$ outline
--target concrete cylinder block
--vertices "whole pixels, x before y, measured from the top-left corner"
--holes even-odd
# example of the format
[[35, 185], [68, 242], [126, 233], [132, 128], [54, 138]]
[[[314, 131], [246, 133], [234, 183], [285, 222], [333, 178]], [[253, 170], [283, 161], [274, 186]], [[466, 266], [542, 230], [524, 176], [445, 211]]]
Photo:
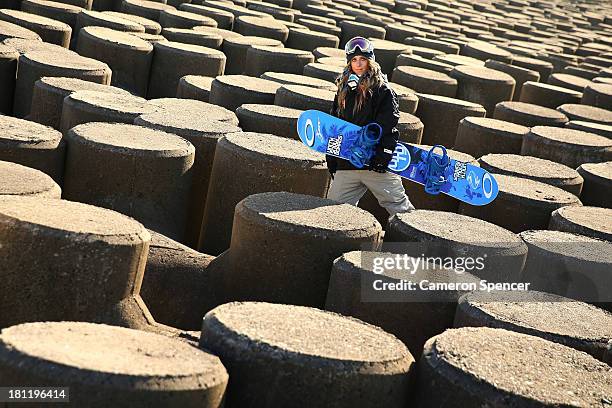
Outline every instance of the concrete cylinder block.
[[390, 75], [394, 69], [398, 56], [405, 53], [411, 53], [411, 47], [402, 43], [402, 41], [398, 42], [388, 41], [390, 40], [373, 39], [372, 43], [374, 47], [376, 55], [376, 60], [380, 65], [383, 73]]
[[538, 82], [540, 78], [540, 74], [536, 71], [512, 65], [508, 63], [498, 61], [496, 60], [490, 59], [485, 62], [485, 67], [508, 74], [514, 79], [516, 84], [512, 99], [514, 101], [518, 101], [520, 96], [521, 90], [524, 83], [529, 81]]
[[405, 39], [406, 44], [428, 48], [441, 51], [445, 54], [459, 54], [460, 49], [458, 45], [448, 42], [439, 40], [435, 40], [422, 37], [409, 37]]
[[401, 54], [396, 61], [396, 67], [409, 66], [417, 67], [426, 69], [438, 72], [447, 74], [451, 72], [453, 68], [453, 65], [447, 64], [439, 61], [431, 60], [415, 54]]
[[419, 102], [417, 110], [415, 114], [423, 123], [425, 127], [422, 140], [424, 144], [441, 144], [449, 148], [454, 145], [459, 123], [464, 118], [469, 116], [476, 117], [485, 117], [486, 111], [482, 105], [453, 98], [443, 96], [419, 93]]
[[[109, 11], [104, 11], [103, 14], [131, 21], [140, 25], [145, 29], [144, 33], [153, 34], [157, 35], [161, 33], [161, 26], [158, 22], [139, 16], [131, 14], [121, 12]], [[121, 31], [128, 31], [126, 30], [118, 30]]]
[[234, 20], [234, 15], [231, 13], [214, 7], [210, 7], [202, 5], [196, 4], [183, 3], [178, 6], [179, 10], [197, 14], [211, 18], [216, 21], [218, 28], [223, 29], [230, 30], [233, 28]]
[[478, 160], [481, 167], [490, 172], [496, 174], [501, 174], [531, 179], [558, 187], [577, 196], [581, 196], [584, 179], [576, 170], [565, 165], [548, 160], [530, 156], [524, 156], [516, 154], [488, 154], [483, 156]]
[[64, 53], [59, 59], [56, 53], [45, 51], [33, 51], [22, 55], [19, 60], [19, 68], [16, 81], [15, 96], [13, 110], [15, 116], [24, 117], [30, 112], [33, 90], [35, 82], [41, 78], [46, 76], [76, 78], [107, 85], [111, 83], [111, 71], [107, 64], [93, 59], [80, 56], [75, 53]]
[[186, 75], [179, 80], [179, 84], [177, 88], [177, 93], [176, 97], [179, 98], [193, 99], [205, 102], [209, 102], [209, 99], [212, 83], [215, 78], [195, 75]]
[[520, 235], [527, 245], [529, 253], [522, 274], [521, 281], [530, 283], [530, 289], [550, 293], [593, 304], [608, 310], [612, 309], [612, 297], [607, 289], [612, 282], [609, 271], [612, 266], [612, 242], [567, 232], [546, 230], [523, 231]]
[[[133, 219], [113, 211], [84, 204], [51, 198], [13, 197], [6, 196], [0, 199], [0, 238], [3, 247], [4, 261], [0, 269], [0, 274], [5, 277], [1, 299], [3, 312], [0, 322], [0, 327], [6, 327], [28, 321], [56, 321], [61, 320], [101, 322], [141, 329], [152, 329], [155, 323], [138, 294], [146, 259], [150, 236], [144, 227]], [[23, 302], [22, 288], [28, 288], [29, 302]], [[13, 274], [17, 268], [24, 273]]]
[[268, 38], [249, 36], [241, 36], [243, 37], [231, 38], [225, 38], [222, 47], [222, 52], [226, 55], [227, 59], [225, 74], [229, 75], [234, 74], [242, 75], [247, 67], [246, 62], [248, 50], [253, 46], [283, 47], [283, 43], [278, 40]]
[[[407, 213], [397, 214], [391, 218], [385, 236], [385, 243], [392, 246], [383, 248], [393, 252], [404, 253], [414, 257], [420, 257], [424, 255], [430, 257], [469, 257], [482, 260], [480, 266], [473, 265], [467, 272], [482, 279], [494, 282], [518, 282], [519, 276], [527, 255], [527, 248], [517, 235], [504, 228], [482, 220], [446, 211], [416, 210]], [[430, 223], [435, 218], [440, 222]]]
[[2, 45], [10, 47], [17, 51], [20, 55], [35, 51], [46, 51], [55, 53], [57, 55], [69, 54], [76, 55], [75, 52], [61, 46], [41, 41], [40, 39], [8, 38], [2, 41]]
[[340, 44], [340, 48], [344, 48], [345, 44], [352, 38], [356, 36], [360, 36], [371, 39], [384, 39], [386, 31], [383, 27], [378, 27], [373, 25], [346, 20], [339, 23], [341, 31]]
[[[612, 327], [612, 314], [586, 303], [575, 301], [568, 298], [548, 293], [529, 290], [525, 292], [512, 293], [499, 291], [490, 293], [474, 292], [462, 296], [458, 303], [454, 327], [486, 327], [499, 328], [534, 336], [586, 352], [599, 360], [606, 362], [606, 352], [612, 333], [605, 328]], [[573, 316], [569, 321], [566, 316]]]
[[275, 105], [259, 104], [243, 104], [235, 110], [240, 122], [239, 125], [245, 132], [268, 133], [291, 139], [299, 139], [296, 130], [298, 118], [303, 111], [298, 109], [289, 108]]
[[347, 66], [346, 58], [328, 57], [322, 57], [324, 58], [320, 58], [316, 61], [319, 63], [328, 65], [332, 65], [344, 68]]
[[598, 71], [580, 67], [568, 66], [564, 68], [562, 73], [571, 75], [586, 79], [592, 81], [597, 77]]
[[55, 77], [43, 77], [35, 82], [32, 98], [32, 102], [29, 119], [33, 121], [60, 130], [60, 125], [64, 98], [77, 91], [85, 90], [109, 93], [128, 95], [128, 91], [112, 86], [104, 85], [75, 78]]
[[612, 219], [612, 210], [608, 208], [582, 206], [578, 208], [567, 207], [561, 208], [552, 213], [550, 223], [548, 228], [552, 230], [562, 231], [586, 236], [603, 240], [612, 241], [612, 228], [610, 227]]
[[[399, 111], [407, 113], [414, 115], [417, 109], [418, 105], [418, 97], [415, 91], [409, 88], [402, 85], [396, 83], [390, 82], [388, 85], [394, 90], [397, 96], [399, 105]], [[337, 87], [333, 90], [337, 91]]]
[[452, 66], [454, 67], [459, 66], [473, 66], [484, 67], [485, 62], [478, 59], [461, 55], [449, 54], [444, 54], [446, 55], [437, 56], [433, 58], [434, 61], [438, 61]]
[[[249, 133], [230, 134], [219, 140], [216, 147], [207, 196], [207, 203], [204, 215], [198, 248], [203, 252], [215, 255], [220, 253], [229, 247], [235, 206], [248, 195], [268, 191], [289, 191], [321, 197], [325, 196], [329, 178], [323, 156], [306, 148], [300, 141], [274, 136], [269, 134]], [[241, 182], [227, 184], [228, 177]], [[236, 162], [244, 163], [239, 167], [234, 166]]]
[[0, 41], [12, 38], [18, 38], [25, 39], [34, 40], [42, 42], [41, 37], [35, 32], [29, 29], [17, 24], [11, 23], [7, 21], [0, 20]]
[[275, 95], [281, 84], [276, 82], [257, 78], [240, 75], [224, 75], [216, 77], [212, 82], [210, 97], [210, 103], [222, 106], [234, 112], [240, 106], [245, 103], [274, 104]]
[[427, 298], [427, 292], [416, 285], [414, 291], [399, 294], [393, 293], [371, 294], [382, 284], [400, 284], [402, 280], [418, 283], [424, 280], [434, 283], [471, 283], [479, 281], [469, 273], [459, 273], [454, 270], [435, 265], [418, 266], [409, 270], [398, 267], [380, 269], [373, 264], [377, 260], [396, 259], [397, 254], [380, 252], [350, 251], [335, 260], [332, 268], [325, 309], [340, 314], [353, 317], [365, 322], [373, 324], [394, 335], [405, 344], [413, 355], [421, 355], [424, 343], [431, 337], [441, 333], [453, 325], [457, 300], [466, 292], [462, 290], [449, 290], [437, 292], [437, 299]]
[[454, 145], [455, 149], [469, 154], [475, 157], [480, 157], [489, 153], [500, 153], [519, 154], [524, 136], [529, 132], [529, 128], [524, 126], [496, 119], [479, 117], [466, 117], [460, 121]]
[[108, 64], [113, 73], [111, 83], [113, 85], [125, 89], [138, 96], [146, 96], [150, 70], [153, 57], [153, 45], [146, 41], [129, 34], [103, 27], [85, 27], [79, 31], [77, 51], [80, 55], [98, 60]]
[[81, 7], [60, 2], [41, 0], [23, 0], [21, 3], [21, 10], [24, 12], [38, 15], [62, 22], [70, 26], [72, 30], [71, 35], [75, 34], [74, 30], [76, 26], [77, 15], [84, 9]]
[[544, 107], [534, 104], [519, 102], [512, 102], [501, 102], [496, 105], [493, 115], [493, 118], [529, 127], [540, 126], [553, 126], [562, 127], [568, 122], [568, 118], [562, 113], [553, 109]]
[[414, 28], [402, 24], [399, 22], [394, 24], [390, 24], [385, 27], [386, 31], [386, 35], [385, 38], [390, 41], [401, 43], [409, 37], [418, 37], [421, 33], [420, 31]]
[[151, 238], [145, 271], [142, 284], [141, 295], [156, 321], [186, 330], [200, 331], [204, 314], [218, 305], [216, 301], [217, 276], [208, 267], [213, 260], [213, 256], [200, 253], [161, 234], [150, 230]]
[[296, 14], [299, 14], [294, 10], [289, 7], [284, 7], [268, 2], [259, 2], [255, 3], [248, 3], [248, 9], [257, 11], [268, 14], [278, 20], [285, 22], [293, 23]]
[[566, 104], [558, 107], [557, 109], [568, 117], [570, 121], [582, 121], [601, 124], [604, 125], [612, 126], [612, 111], [602, 108], [592, 106], [577, 104]]
[[612, 125], [605, 125], [597, 123], [574, 120], [566, 123], [566, 127], [572, 129], [579, 130], [600, 135], [609, 138], [607, 139], [612, 139]]
[[107, 325], [78, 322], [45, 322], [23, 324], [3, 330], [0, 336], [0, 382], [12, 381], [24, 386], [52, 386], [70, 387], [70, 403], [83, 407], [90, 407], [98, 405], [111, 405], [115, 407], [165, 407], [168, 401], [183, 407], [220, 408], [228, 380], [227, 372], [218, 358], [181, 341], [156, 334]]
[[475, 58], [483, 61], [492, 60], [510, 64], [513, 58], [511, 53], [496, 46], [495, 45], [482, 42], [468, 42], [461, 50], [461, 55]]
[[531, 103], [537, 105], [554, 109], [563, 104], [579, 104], [582, 97], [582, 93], [574, 90], [553, 85], [528, 81], [523, 84], [519, 101], [527, 103]]
[[153, 45], [158, 42], [163, 42], [168, 41], [166, 38], [159, 34], [151, 34], [144, 32], [146, 33], [130, 33], [134, 36], [144, 40], [152, 44]]
[[[432, 61], [434, 57], [440, 55], [444, 55], [445, 53], [441, 51], [425, 47], [411, 46], [410, 49], [411, 52], [405, 53], [398, 56], [398, 61], [412, 54]], [[396, 65], [401, 65], [400, 63]]]
[[8, 116], [0, 115], [0, 160], [16, 163], [41, 171], [48, 175], [57, 183], [61, 185], [64, 169], [65, 143], [62, 139], [61, 133], [51, 128], [37, 123]]
[[277, 20], [270, 20], [269, 18], [265, 18], [250, 16], [239, 16], [234, 23], [234, 30], [239, 33], [245, 36], [253, 36], [274, 39], [284, 43], [286, 42], [289, 34], [289, 28], [281, 22]]
[[563, 164], [572, 168], [576, 168], [584, 163], [595, 163], [608, 161], [612, 160], [612, 140], [605, 137], [573, 129], [543, 126], [537, 126], [532, 128], [523, 140], [523, 144], [521, 150], [521, 154], [543, 158]]
[[327, 47], [336, 48], [339, 44], [339, 39], [337, 36], [307, 29], [290, 29], [286, 43], [287, 48], [299, 49], [311, 52], [320, 47]]
[[38, 34], [43, 41], [62, 46], [68, 48], [72, 31], [71, 27], [67, 24], [57, 20], [17, 10], [5, 9], [0, 9], [0, 19], [20, 26], [28, 29]]
[[228, 39], [237, 38], [242, 38], [243, 36], [236, 32], [231, 31], [224, 29], [207, 26], [197, 26], [192, 29], [195, 31], [200, 31], [205, 32], [211, 34], [217, 34], [223, 37], [224, 41]]
[[553, 65], [549, 62], [539, 59], [515, 55], [512, 61], [512, 65], [536, 71], [540, 74], [540, 81], [545, 82], [547, 81], [553, 70]]
[[231, 114], [236, 119], [234, 114], [218, 106], [199, 102], [202, 106], [197, 110], [170, 110], [140, 115], [134, 122], [135, 124], [177, 135], [189, 141], [195, 148], [194, 164], [191, 170], [192, 182], [190, 196], [187, 202], [188, 217], [185, 238], [181, 241], [192, 247], [196, 247], [198, 243], [202, 221], [207, 199], [207, 195], [214, 159], [216, 144], [221, 137], [234, 133], [241, 132], [241, 128], [228, 121], [218, 121], [214, 119], [224, 117], [226, 112]]
[[199, 75], [213, 77], [223, 74], [226, 64], [226, 57], [221, 51], [196, 45], [173, 42], [159, 42], [154, 45], [154, 54], [151, 68], [149, 86], [147, 94], [148, 99], [164, 97], [175, 97], [180, 78], [186, 75]]
[[337, 91], [337, 87], [335, 83], [304, 75], [287, 73], [277, 72], [266, 72], [260, 76], [260, 78], [288, 85], [301, 85], [319, 89], [323, 89], [336, 92]]
[[161, 12], [165, 10], [174, 10], [176, 7], [160, 2], [151, 1], [145, 0], [122, 0], [121, 4], [120, 11], [127, 14], [132, 14], [152, 20], [159, 23], [160, 21]]
[[191, 29], [197, 26], [207, 26], [216, 28], [217, 24], [215, 20], [211, 18], [198, 14], [180, 10], [166, 8], [168, 9], [161, 10], [159, 22], [163, 28], [178, 28]]
[[12, 196], [44, 198], [54, 198], [59, 199], [61, 196], [61, 188], [50, 176], [38, 170], [15, 163], [6, 161], [0, 161], [0, 196]]
[[64, 189], [63, 194], [65, 198], [113, 209], [122, 213], [133, 217], [152, 229], [177, 240], [184, 239], [187, 217], [187, 207], [192, 181], [192, 170], [195, 154], [194, 146], [186, 140], [175, 135], [143, 127], [118, 123], [104, 123], [95, 122], [78, 125], [65, 134], [68, 145]]
[[456, 79], [458, 83], [456, 97], [460, 99], [480, 104], [484, 106], [489, 116], [493, 114], [496, 104], [505, 101], [511, 101], [514, 93], [515, 83], [514, 79], [509, 75], [502, 72], [484, 67], [476, 66], [457, 66], [450, 72], [449, 76]]
[[259, 76], [270, 71], [298, 74], [302, 74], [306, 65], [314, 61], [314, 56], [308, 51], [270, 46], [255, 46], [248, 48], [246, 59], [246, 67], [244, 73], [250, 76]]
[[322, 63], [310, 63], [304, 66], [303, 74], [307, 76], [324, 80], [330, 82], [335, 82], [339, 76], [343, 73], [344, 67], [339, 66], [335, 65], [331, 65]]
[[548, 79], [548, 84], [556, 86], [574, 90], [581, 93], [583, 92], [586, 86], [592, 83], [590, 80], [584, 78], [569, 74], [561, 73], [555, 73], [550, 75]]
[[[247, 302], [222, 305], [206, 314], [204, 321], [200, 346], [218, 354], [224, 365], [230, 367], [229, 374], [235, 379], [228, 388], [226, 404], [228, 408], [251, 405], [256, 401], [262, 407], [292, 406], [298, 408], [310, 406], [347, 407], [358, 405], [365, 408], [378, 406], [397, 407], [405, 406], [410, 399], [414, 359], [406, 347], [395, 337], [372, 325], [333, 313], [297, 306]], [[276, 384], [272, 389], [263, 384]], [[265, 392], [265, 402], [261, 399]]]
[[[502, 401], [507, 405], [522, 406], [531, 404], [535, 406], [548, 407], [561, 404], [570, 404], [577, 400], [596, 405], [601, 399], [605, 399], [612, 382], [609, 376], [604, 374], [609, 371], [609, 366], [587, 354], [574, 349], [533, 336], [500, 329], [481, 327], [452, 329], [430, 339], [426, 344], [419, 364], [418, 391], [418, 406], [424, 408], [445, 406], [450, 408], [470, 406], [487, 406]], [[529, 387], [518, 387], [515, 379], [527, 379], [531, 382]], [[554, 380], [559, 376], [569, 379], [562, 384]]]
[[612, 161], [601, 163], [585, 163], [578, 167], [577, 171], [584, 179], [584, 184], [581, 195], [581, 200], [585, 205], [609, 208], [612, 208], [612, 197], [609, 193], [612, 187]]
[[424, 126], [419, 118], [411, 114], [404, 112], [400, 112], [400, 117], [398, 123], [396, 127], [399, 132], [399, 140], [408, 143], [417, 144], [421, 143]]
[[580, 102], [582, 104], [594, 106], [610, 110], [612, 106], [612, 84], [600, 83], [593, 83], [585, 87], [582, 98]]
[[[499, 186], [499, 192], [497, 198], [491, 203], [485, 206], [477, 207], [462, 203], [458, 206], [460, 213], [494, 223], [516, 233], [531, 229], [547, 229], [551, 214], [555, 210], [564, 206], [580, 206], [581, 202], [575, 195], [552, 185], [529, 179], [506, 175], [496, 174], [495, 178]], [[512, 211], [513, 217], [508, 217], [508, 211]]]
[[399, 66], [393, 70], [392, 81], [412, 89], [416, 92], [421, 92], [436, 95], [451, 97], [455, 97], [457, 90], [457, 80], [445, 74], [431, 70], [412, 66]]
[[281, 85], [276, 92], [274, 103], [275, 105], [302, 110], [314, 109], [327, 112], [332, 110], [335, 92], [323, 89], [317, 89], [306, 86], [298, 85]]
[[341, 29], [334, 24], [330, 24], [323, 22], [314, 20], [313, 16], [304, 16], [304, 17], [296, 19], [296, 22], [305, 26], [311, 30], [335, 36], [339, 38], [341, 35]]
[[147, 103], [146, 99], [129, 94], [119, 94], [94, 91], [78, 91], [72, 93], [64, 99], [60, 124], [60, 130], [64, 135], [72, 128], [77, 125], [92, 122], [107, 122], [132, 124], [135, 118], [142, 114], [157, 111], [156, 107]]
[[220, 49], [223, 39], [220, 35], [201, 31], [196, 31], [192, 29], [174, 28], [164, 28], [162, 33], [165, 38], [170, 41], [189, 44], [192, 44], [215, 49]]
[[97, 11], [82, 11], [78, 16], [77, 21], [76, 36], [78, 45], [81, 29], [92, 26], [99, 27], [103, 27], [122, 32], [130, 33], [145, 32], [145, 27], [137, 22], [121, 17], [115, 15], [111, 15]]
[[[381, 231], [380, 226], [373, 216], [358, 208], [318, 197], [281, 192], [257, 194], [247, 197], [236, 206], [229, 257], [229, 271], [223, 274], [223, 290], [234, 300], [262, 300], [277, 303], [296, 304], [323, 308], [325, 301], [332, 263], [335, 258], [348, 251], [358, 249], [373, 250], [378, 249]], [[339, 224], [334, 217], [321, 216], [333, 208], [352, 221]], [[267, 208], [279, 208], [278, 213], [287, 216], [269, 217], [266, 210], [256, 213], [262, 204]], [[315, 266], [307, 261], [305, 249], [315, 251], [320, 262]], [[268, 276], [269, 286], [245, 284], [250, 280], [260, 280], [264, 275]], [[265, 242], [272, 244], [276, 248], [272, 254]], [[290, 210], [279, 210], [289, 206]], [[275, 267], [269, 262], [275, 260]], [[294, 243], [299, 243], [297, 251]]]
[[13, 100], [17, 68], [19, 53], [14, 49], [8, 46], [0, 44], [0, 88], [3, 91], [0, 96], [0, 113], [8, 115], [11, 115], [13, 110]]
[[187, 116], [191, 115], [192, 118], [199, 117], [208, 121], [214, 121], [225, 122], [237, 126], [238, 124], [238, 119], [235, 113], [227, 109], [217, 105], [195, 100], [179, 98], [161, 98], [148, 100], [148, 104], [153, 106], [157, 112], [163, 112], [168, 115], [174, 115], [182, 118], [177, 123], [181, 123], [181, 121], [185, 121]]
[[324, 57], [330, 57], [345, 58], [345, 51], [338, 48], [326, 47], [318, 47], [317, 49], [313, 50], [313, 54], [317, 60]]

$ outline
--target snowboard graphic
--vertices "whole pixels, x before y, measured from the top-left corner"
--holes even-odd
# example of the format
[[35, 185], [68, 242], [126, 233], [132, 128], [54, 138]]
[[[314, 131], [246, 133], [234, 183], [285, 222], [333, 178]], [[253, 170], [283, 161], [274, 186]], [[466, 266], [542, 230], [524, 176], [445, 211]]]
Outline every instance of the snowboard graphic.
[[[424, 186], [427, 192], [433, 194], [441, 192], [472, 205], [479, 206], [486, 205], [495, 199], [499, 190], [497, 182], [492, 175], [480, 167], [448, 158], [444, 147], [429, 151], [403, 142], [398, 142], [387, 170]], [[350, 161], [358, 168], [367, 168], [367, 163], [374, 153], [374, 149], [379, 137], [380, 125], [371, 124], [361, 127], [317, 110], [308, 110], [301, 114], [297, 123], [297, 131], [302, 142], [313, 150]], [[439, 154], [435, 150], [440, 150], [444, 154]]]

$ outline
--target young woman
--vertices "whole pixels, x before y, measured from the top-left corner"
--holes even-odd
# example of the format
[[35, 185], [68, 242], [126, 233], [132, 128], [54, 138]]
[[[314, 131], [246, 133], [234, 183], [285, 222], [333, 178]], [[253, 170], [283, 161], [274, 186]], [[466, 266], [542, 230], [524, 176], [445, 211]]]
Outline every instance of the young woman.
[[327, 197], [336, 201], [356, 205], [368, 189], [372, 192], [382, 206], [392, 215], [414, 209], [405, 192], [400, 176], [386, 171], [400, 134], [396, 128], [399, 118], [399, 107], [396, 94], [388, 85], [386, 77], [381, 71], [380, 65], [375, 62], [374, 50], [371, 42], [362, 37], [355, 37], [348, 41], [345, 47], [347, 65], [343, 73], [336, 81], [338, 89], [331, 113], [334, 116], [360, 126], [375, 122], [382, 126], [382, 135], [368, 167], [359, 170], [348, 161], [331, 156], [326, 156], [328, 168], [332, 176], [332, 182]]

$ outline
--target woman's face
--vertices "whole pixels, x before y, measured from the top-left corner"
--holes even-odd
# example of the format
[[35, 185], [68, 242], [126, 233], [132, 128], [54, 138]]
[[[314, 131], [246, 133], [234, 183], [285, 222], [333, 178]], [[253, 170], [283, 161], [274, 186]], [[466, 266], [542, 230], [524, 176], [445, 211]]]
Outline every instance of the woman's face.
[[368, 70], [369, 66], [369, 64], [368, 59], [363, 56], [359, 55], [354, 57], [351, 60], [351, 68], [354, 73], [360, 76]]

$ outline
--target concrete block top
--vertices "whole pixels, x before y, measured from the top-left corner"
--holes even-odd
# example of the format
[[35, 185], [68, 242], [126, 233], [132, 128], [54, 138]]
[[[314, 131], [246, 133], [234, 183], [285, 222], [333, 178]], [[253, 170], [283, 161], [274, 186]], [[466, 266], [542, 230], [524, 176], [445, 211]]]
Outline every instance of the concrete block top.
[[607, 162], [599, 163], [586, 163], [581, 165], [580, 168], [586, 172], [603, 179], [610, 180], [612, 181], [612, 160]]
[[560, 208], [553, 213], [553, 219], [558, 217], [562, 219], [562, 224], [575, 226], [577, 230], [593, 231], [597, 231], [599, 236], [612, 236], [612, 209], [599, 207], [587, 206], [570, 206]]
[[563, 164], [548, 160], [536, 157], [512, 154], [487, 154], [479, 159], [481, 165], [491, 169], [492, 173], [499, 173], [519, 176], [524, 175], [534, 178], [559, 181], [564, 180], [571, 181], [582, 178], [577, 171]]
[[462, 388], [472, 395], [478, 395], [483, 404], [487, 401], [498, 401], [503, 400], [505, 405], [519, 406], [539, 401], [542, 406], [556, 406], [560, 405], [597, 406], [604, 400], [609, 399], [612, 382], [610, 367], [583, 352], [536, 337], [504, 330], [504, 329], [482, 328], [451, 329], [432, 338], [426, 343], [424, 351], [425, 364], [429, 365], [436, 373]]
[[541, 206], [546, 207], [550, 207], [551, 211], [561, 206], [570, 205], [581, 205], [580, 200], [575, 195], [557, 187], [534, 180], [518, 177], [506, 175], [496, 174], [495, 177], [498, 182], [500, 195], [513, 198], [514, 200], [536, 202]]
[[64, 103], [75, 103], [80, 105], [80, 109], [86, 110], [91, 109], [96, 111], [101, 109], [114, 112], [118, 112], [130, 114], [140, 114], [154, 112], [160, 108], [149, 104], [146, 99], [129, 94], [118, 94], [85, 90], [75, 92], [66, 97]]
[[[55, 53], [57, 55], [59, 53], [67, 53], [77, 55], [75, 52], [68, 49], [55, 44], [50, 43], [41, 41], [37, 39], [25, 38], [7, 38], [1, 43], [13, 48], [22, 55], [34, 51], [47, 51]], [[0, 24], [2, 23], [0, 20]]]
[[[442, 109], [459, 109], [481, 113], [483, 117], [486, 112], [483, 106], [479, 104], [455, 98], [438, 95], [420, 93], [416, 93], [419, 99], [419, 104], [425, 102], [434, 105], [438, 105]], [[445, 113], [441, 110], [440, 114], [442, 117]]]
[[86, 36], [96, 40], [96, 41], [106, 43], [114, 47], [132, 49], [153, 52], [153, 45], [146, 41], [129, 33], [116, 30], [104, 27], [89, 26], [82, 28], [79, 32], [79, 36]]
[[563, 113], [572, 120], [581, 120], [599, 123], [607, 125], [612, 125], [612, 111], [598, 107], [579, 104], [563, 104], [556, 109]]
[[529, 128], [525, 126], [501, 120], [491, 118], [475, 117], [467, 117], [461, 120], [461, 126], [463, 126], [488, 132], [502, 136], [516, 138], [521, 138], [529, 132]]
[[7, 9], [0, 9], [0, 17], [3, 21], [9, 19], [13, 22], [23, 22], [31, 26], [36, 26], [44, 28], [45, 30], [58, 31], [71, 31], [71, 27], [67, 24], [50, 18], [17, 10]]
[[444, 211], [424, 210], [415, 210], [410, 212], [397, 214], [390, 220], [391, 228], [400, 232], [410, 240], [447, 241], [464, 244], [468, 243], [479, 244], [510, 248], [520, 247], [526, 249], [522, 241], [517, 235], [502, 227], [488, 222], [468, 216]]
[[285, 192], [275, 192], [271, 193], [262, 193], [249, 196], [238, 204], [236, 211], [241, 213], [242, 218], [248, 218], [252, 222], [269, 225], [272, 229], [281, 229], [291, 231], [297, 235], [308, 231], [316, 230], [327, 235], [337, 235], [346, 236], [348, 232], [352, 238], [365, 237], [370, 237], [381, 231], [381, 226], [371, 214], [354, 206], [343, 204], [330, 200], [317, 197]]
[[536, 126], [531, 128], [530, 133], [531, 138], [534, 136], [540, 139], [544, 139], [546, 143], [566, 144], [582, 146], [606, 148], [612, 150], [612, 140], [606, 137], [591, 133], [573, 129], [559, 127], [541, 126]]
[[245, 89], [251, 91], [251, 90], [260, 93], [268, 94], [273, 96], [281, 85], [280, 83], [259, 78], [242, 75], [223, 75], [215, 78], [212, 84], [216, 81], [225, 86]]
[[110, 28], [124, 32], [145, 32], [145, 27], [132, 19], [133, 18], [125, 18], [123, 15], [111, 14], [104, 12], [89, 10], [83, 10], [79, 16], [77, 25], [100, 26]]
[[306, 307], [256, 302], [234, 302], [217, 307], [204, 316], [203, 331], [208, 331], [222, 342], [227, 342], [234, 353], [244, 352], [244, 358], [264, 354], [275, 359], [288, 359], [305, 364], [315, 364], [334, 371], [355, 372], [362, 369], [371, 370], [377, 367], [387, 374], [405, 372], [414, 360], [404, 344], [395, 337], [379, 328], [355, 319], [334, 313]]
[[287, 73], [273, 72], [266, 72], [259, 77], [264, 79], [278, 82], [282, 84], [293, 85], [301, 85], [310, 87], [315, 88], [331, 90], [335, 91], [336, 87], [332, 82], [324, 80], [303, 75]]
[[507, 85], [514, 84], [516, 82], [513, 77], [503, 72], [481, 66], [469, 65], [459, 65], [461, 66], [456, 66], [450, 74], [450, 76], [456, 78], [460, 81], [464, 79], [480, 80], [490, 82], [494, 82]]
[[275, 161], [282, 160], [285, 162], [293, 162], [299, 166], [305, 166], [309, 167], [322, 165], [325, 161], [324, 155], [313, 151], [304, 146], [302, 142], [268, 134], [248, 132], [244, 132], [229, 135], [221, 141], [222, 147], [232, 150], [241, 155], [245, 155], [249, 156], [256, 155], [264, 159]]
[[9, 225], [17, 223], [39, 235], [43, 230], [48, 234], [59, 234], [63, 237], [69, 237], [74, 241], [91, 242], [97, 240], [112, 241], [117, 244], [129, 246], [150, 242], [150, 235], [142, 224], [129, 217], [114, 211], [86, 204], [64, 200], [45, 198], [17, 197], [5, 196], [0, 198], [0, 224]]
[[81, 91], [92, 91], [118, 94], [131, 95], [128, 91], [117, 87], [91, 82], [76, 78], [60, 77], [43, 77], [37, 81], [35, 86], [37, 86], [49, 92], [60, 94], [66, 96], [74, 92]]
[[20, 64], [27, 63], [37, 66], [45, 66], [62, 68], [68, 71], [73, 70], [81, 72], [88, 72], [93, 74], [100, 73], [98, 74], [110, 75], [111, 71], [108, 65], [104, 63], [94, 59], [81, 56], [73, 52], [62, 53], [61, 58], [58, 58], [57, 52], [45, 51], [32, 51], [24, 54], [20, 60]]
[[54, 378], [73, 383], [83, 383], [93, 386], [115, 387], [123, 389], [163, 390], [169, 388], [176, 391], [206, 389], [227, 381], [227, 372], [217, 357], [196, 348], [184, 342], [161, 335], [125, 328], [106, 325], [80, 322], [45, 322], [23, 324], [4, 329], [0, 337], [0, 360], [3, 365], [23, 365], [33, 374], [38, 374], [44, 378], [53, 373]]
[[518, 234], [530, 247], [538, 248], [539, 251], [544, 252], [565, 258], [596, 263], [603, 265], [607, 265], [612, 266], [612, 242], [577, 234], [562, 231], [544, 230], [527, 230]]
[[558, 121], [563, 123], [568, 121], [568, 118], [562, 113], [553, 109], [534, 104], [522, 102], [505, 101], [497, 104], [496, 109], [500, 109], [511, 112], [521, 114], [525, 114]]
[[7, 195], [47, 197], [60, 199], [61, 194], [61, 190], [51, 177], [41, 171], [15, 163], [4, 161], [0, 161], [0, 196]]
[[235, 113], [221, 106], [193, 99], [179, 98], [160, 98], [158, 99], [152, 99], [148, 101], [149, 104], [160, 108], [158, 111], [165, 112], [169, 115], [174, 114], [185, 120], [187, 115], [193, 116], [192, 120], [197, 120], [199, 117], [203, 119], [227, 122], [238, 125], [237, 119]]
[[42, 41], [41, 37], [37, 33], [19, 25], [5, 21], [0, 20], [0, 39], [17, 38], [28, 39], [33, 40]]
[[167, 157], [181, 157], [195, 154], [195, 148], [190, 142], [176, 135], [145, 127], [120, 123], [91, 122], [75, 126], [69, 131], [66, 137], [70, 143], [78, 143], [95, 145], [97, 149], [114, 151], [118, 153], [137, 154], [135, 153]]
[[483, 321], [488, 322], [496, 326], [486, 325], [490, 327], [498, 327], [500, 323], [508, 327], [519, 326], [522, 332], [527, 331], [534, 335], [549, 334], [565, 337], [586, 340], [605, 344], [612, 339], [612, 314], [604, 310], [589, 304], [553, 294], [535, 291], [515, 292], [498, 292], [494, 291], [490, 293], [482, 292], [474, 292], [464, 295], [459, 301], [459, 308]]
[[12, 146], [17, 144], [35, 146], [40, 148], [44, 147], [51, 148], [57, 147], [61, 140], [62, 136], [60, 132], [50, 127], [22, 119], [16, 118], [10, 116], [0, 115], [0, 148], [4, 145]]

